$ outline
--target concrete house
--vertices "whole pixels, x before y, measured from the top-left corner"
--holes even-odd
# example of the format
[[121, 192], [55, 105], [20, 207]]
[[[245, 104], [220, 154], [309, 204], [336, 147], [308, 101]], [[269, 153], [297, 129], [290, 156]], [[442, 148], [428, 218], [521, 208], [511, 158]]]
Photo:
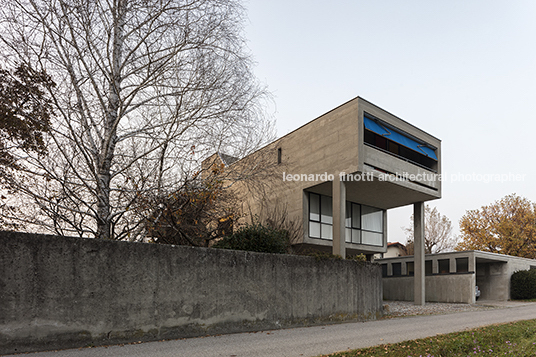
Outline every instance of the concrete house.
[[[444, 253], [427, 254], [425, 258], [426, 292], [426, 301], [439, 302], [475, 303], [475, 289], [477, 285], [481, 293], [480, 299], [505, 301], [510, 299], [510, 278], [513, 273], [520, 270], [536, 269], [536, 260], [481, 251], [465, 251]], [[413, 300], [414, 256], [401, 256], [381, 259], [377, 260], [382, 266], [384, 300]]]
[[420, 251], [418, 246], [423, 225], [423, 202], [441, 197], [441, 141], [435, 137], [379, 107], [361, 98], [356, 97], [271, 143], [249, 156], [230, 164], [229, 168], [252, 165], [257, 157], [269, 158], [272, 182], [263, 189], [262, 197], [253, 195], [247, 190], [242, 188], [242, 210], [246, 216], [260, 215], [267, 210], [280, 206], [290, 218], [300, 222], [302, 229], [299, 239], [294, 242], [296, 247], [327, 251], [343, 256], [363, 253], [370, 258], [376, 253], [385, 253], [387, 249], [387, 218], [389, 209], [414, 204], [416, 231], [416, 251]]

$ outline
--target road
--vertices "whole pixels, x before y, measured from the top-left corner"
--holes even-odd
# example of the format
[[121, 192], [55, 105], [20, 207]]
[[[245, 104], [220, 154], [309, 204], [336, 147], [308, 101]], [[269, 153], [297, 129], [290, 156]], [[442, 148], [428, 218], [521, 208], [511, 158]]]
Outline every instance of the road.
[[386, 343], [393, 343], [432, 336], [497, 323], [531, 319], [536, 319], [536, 303], [527, 303], [505, 308], [440, 315], [417, 316], [356, 323], [349, 323], [333, 325], [237, 334], [149, 343], [48, 352], [43, 352], [28, 354], [29, 357], [159, 357], [284, 357], [314, 356]]

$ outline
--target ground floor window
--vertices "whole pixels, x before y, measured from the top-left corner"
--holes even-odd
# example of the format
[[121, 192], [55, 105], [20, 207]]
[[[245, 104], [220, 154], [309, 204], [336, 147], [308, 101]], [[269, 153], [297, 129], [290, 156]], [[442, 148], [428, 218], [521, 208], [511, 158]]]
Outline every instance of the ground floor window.
[[310, 194], [309, 199], [309, 236], [313, 238], [332, 239], [332, 202], [331, 197], [315, 194]]
[[426, 260], [425, 263], [425, 275], [432, 275], [433, 273], [433, 267], [432, 260]]
[[398, 262], [400, 263], [392, 263], [392, 272], [393, 276], [400, 276], [402, 275], [401, 270], [401, 265], [402, 263]]
[[469, 272], [469, 259], [466, 257], [462, 258], [456, 258], [456, 272], [458, 273], [462, 273]]
[[448, 259], [438, 259], [438, 266], [439, 274], [449, 274], [450, 270], [450, 260]]
[[[345, 228], [345, 242], [378, 246], [383, 246], [383, 230], [384, 225], [383, 216], [384, 210], [348, 201], [346, 203]], [[332, 197], [309, 192], [309, 237], [332, 240], [333, 236]]]
[[414, 262], [407, 262], [406, 265], [406, 274], [409, 276], [414, 276]]

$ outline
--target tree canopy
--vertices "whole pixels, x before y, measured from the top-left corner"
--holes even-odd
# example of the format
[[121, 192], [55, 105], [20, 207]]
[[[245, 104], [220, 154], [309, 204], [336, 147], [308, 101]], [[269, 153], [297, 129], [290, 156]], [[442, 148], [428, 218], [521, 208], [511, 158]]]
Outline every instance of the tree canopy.
[[[427, 254], [443, 252], [455, 248], [456, 240], [452, 233], [452, 224], [449, 218], [439, 212], [436, 207], [431, 208], [429, 205], [425, 205], [425, 215], [424, 238], [425, 253]], [[413, 224], [414, 220], [413, 215], [410, 218], [411, 223], [410, 227], [404, 229], [407, 236], [407, 242], [406, 247], [408, 255], [412, 255], [414, 251], [413, 244]]]
[[47, 89], [56, 85], [45, 71], [37, 71], [24, 64], [20, 64], [14, 70], [0, 69], [0, 165], [5, 167], [18, 168], [15, 151], [19, 150], [30, 151], [40, 154], [46, 153], [47, 149], [43, 134], [50, 131], [51, 117], [53, 113], [52, 101], [47, 95]]
[[86, 236], [107, 239], [139, 239], [143, 234], [143, 221], [136, 213], [147, 197], [165, 197], [173, 194], [199, 172], [200, 160], [219, 150], [240, 158], [272, 139], [273, 124], [264, 112], [269, 95], [253, 74], [252, 61], [242, 36], [244, 10], [239, 0], [113, 0], [0, 0], [0, 51], [5, 62], [36, 65], [36, 73], [49, 73], [58, 85], [47, 89], [55, 115], [51, 120], [47, 156], [31, 155], [24, 156], [24, 178], [15, 189], [39, 208], [39, 214], [32, 214], [31, 221], [57, 234]]
[[529, 258], [536, 259], [536, 204], [525, 198], [511, 194], [487, 206], [483, 206], [479, 209], [467, 211], [460, 221], [461, 240], [456, 249], [461, 250], [478, 250]]
[[55, 83], [45, 71], [37, 71], [25, 64], [20, 64], [12, 69], [0, 69], [0, 190], [0, 230], [14, 230], [23, 229], [24, 225], [11, 218], [19, 216], [21, 212], [20, 208], [11, 200], [12, 189], [17, 186], [12, 183], [20, 184], [18, 180], [19, 170], [22, 170], [21, 159], [31, 153], [42, 158], [47, 153], [46, 134], [50, 132], [51, 118], [53, 114], [53, 104], [47, 90], [55, 87]]

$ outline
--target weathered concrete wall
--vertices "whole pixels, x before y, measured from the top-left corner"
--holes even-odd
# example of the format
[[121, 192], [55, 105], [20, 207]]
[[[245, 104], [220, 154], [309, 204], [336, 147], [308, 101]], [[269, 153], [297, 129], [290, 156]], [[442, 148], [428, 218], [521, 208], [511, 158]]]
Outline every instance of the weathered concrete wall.
[[248, 252], [95, 240], [0, 232], [0, 354], [7, 353], [125, 342], [163, 339], [270, 329], [351, 320], [375, 319], [382, 314], [381, 268], [377, 265], [367, 265], [353, 261], [319, 261], [311, 257], [265, 254]]
[[507, 256], [500, 256], [506, 261], [492, 262], [485, 262], [481, 263], [477, 261], [476, 266], [476, 283], [481, 291], [481, 298], [484, 300], [498, 300], [505, 301], [511, 299], [510, 282], [512, 274], [517, 271], [528, 270], [536, 266], [536, 261], [531, 259]]
[[[467, 273], [465, 274], [456, 274], [434, 275], [425, 277], [425, 300], [430, 302], [467, 303], [475, 303], [474, 296], [475, 277], [473, 273]], [[414, 301], [414, 292], [413, 288], [414, 280], [414, 276], [400, 276], [398, 277], [387, 277], [383, 278], [383, 296], [385, 300]]]
[[498, 300], [505, 301], [509, 299], [510, 285], [510, 278], [512, 273], [509, 268], [507, 263], [501, 262], [494, 263], [476, 263], [476, 284], [479, 288], [481, 292], [481, 300]]
[[[461, 251], [426, 255], [426, 261], [431, 263], [431, 275], [426, 275], [426, 301], [456, 302], [474, 302], [474, 295], [475, 285], [479, 287], [481, 294], [480, 299], [505, 301], [510, 299], [510, 280], [513, 273], [520, 270], [536, 269], [536, 260], [481, 251]], [[384, 265], [387, 275], [384, 279], [384, 298], [394, 300], [413, 300], [412, 284], [414, 279], [408, 276], [408, 264], [413, 264], [414, 256], [403, 256], [375, 260]], [[442, 274], [438, 262], [447, 260], [449, 264], [447, 274]], [[394, 276], [393, 264], [400, 264], [400, 276]], [[467, 259], [467, 266], [460, 265], [458, 269], [458, 260]]]

